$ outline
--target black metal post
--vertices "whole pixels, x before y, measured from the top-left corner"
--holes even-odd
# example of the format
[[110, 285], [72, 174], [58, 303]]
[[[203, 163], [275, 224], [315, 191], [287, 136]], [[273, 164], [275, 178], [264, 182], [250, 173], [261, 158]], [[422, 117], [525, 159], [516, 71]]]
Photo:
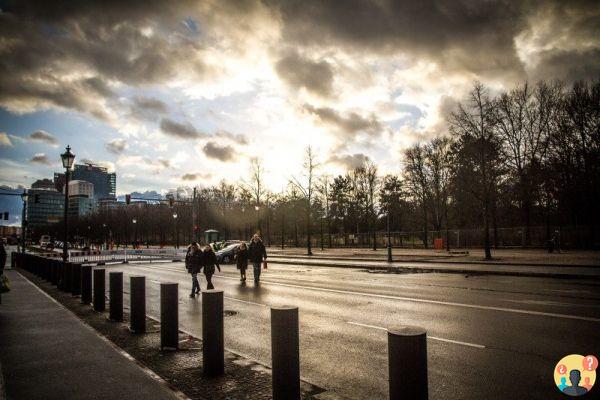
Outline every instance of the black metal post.
[[64, 266], [64, 280], [65, 282], [63, 290], [66, 292], [70, 292], [72, 291], [73, 281], [73, 264], [65, 261]]
[[130, 276], [130, 330], [135, 333], [141, 333], [145, 332], [146, 326], [146, 314], [145, 291], [145, 276]]
[[105, 269], [95, 269], [93, 273], [93, 285], [94, 289], [93, 298], [93, 307], [95, 311], [100, 312], [105, 311]]
[[71, 291], [72, 295], [77, 296], [81, 294], [81, 273], [82, 265], [80, 264], [70, 264], [72, 265], [71, 276]]
[[90, 304], [92, 301], [92, 269], [90, 265], [85, 265], [81, 267], [81, 302], [84, 304]]
[[68, 186], [69, 182], [69, 176], [70, 168], [66, 166], [65, 171], [65, 186], [64, 190], [65, 194], [64, 201], [64, 225], [63, 230], [64, 228], [63, 235], [63, 261], [67, 263], [68, 257], [68, 217], [69, 195], [69, 190]]
[[179, 345], [178, 336], [178, 283], [160, 283], [160, 290], [161, 312], [161, 349], [178, 349]]
[[388, 352], [389, 374], [389, 400], [396, 400], [407, 399], [424, 400], [428, 400], [427, 355], [426, 332], [423, 328], [411, 326], [402, 327], [388, 330]]
[[109, 319], [116, 321], [123, 321], [123, 272], [109, 272], [109, 293], [110, 297], [109, 302]]
[[25, 199], [25, 195], [26, 191], [24, 189], [23, 200], [23, 207], [22, 211], [21, 228], [22, 228], [21, 233], [21, 253], [25, 253], [26, 247], [27, 222], [26, 218], [26, 214], [27, 202]]
[[209, 376], [216, 376], [224, 374], [224, 330], [223, 307], [223, 290], [214, 290], [202, 291], [202, 317], [203, 357], [203, 374]]
[[392, 261], [392, 250], [391, 239], [390, 218], [390, 213], [388, 208], [387, 217], [387, 260], [390, 264]]
[[299, 352], [299, 334], [298, 307], [271, 307], [271, 314], [272, 364], [272, 378], [273, 400], [279, 400], [300, 399], [300, 375]]

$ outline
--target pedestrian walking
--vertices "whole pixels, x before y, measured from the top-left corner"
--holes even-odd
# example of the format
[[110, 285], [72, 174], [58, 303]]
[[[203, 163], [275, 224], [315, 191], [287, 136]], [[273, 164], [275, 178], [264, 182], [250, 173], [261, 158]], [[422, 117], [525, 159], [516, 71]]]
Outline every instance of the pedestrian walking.
[[242, 242], [238, 248], [235, 255], [237, 268], [240, 272], [240, 281], [245, 283], [246, 279], [246, 272], [248, 265], [248, 259], [249, 255], [247, 246], [245, 242]]
[[203, 262], [204, 274], [206, 278], [207, 282], [207, 290], [214, 289], [214, 285], [212, 283], [212, 277], [215, 272], [215, 266], [221, 273], [221, 270], [215, 253], [210, 245], [207, 245], [203, 252]]
[[198, 281], [197, 276], [200, 271], [202, 267], [202, 261], [203, 255], [199, 247], [197, 242], [193, 242], [188, 248], [186, 255], [185, 262], [186, 267], [188, 271], [192, 277], [192, 290], [189, 298], [194, 298], [196, 294], [199, 294], [201, 290], [200, 285]]
[[252, 239], [249, 249], [249, 258], [252, 262], [253, 266], [253, 270], [254, 280], [257, 284], [260, 280], [261, 266], [263, 262], [267, 257], [266, 249], [259, 235], [255, 234]]

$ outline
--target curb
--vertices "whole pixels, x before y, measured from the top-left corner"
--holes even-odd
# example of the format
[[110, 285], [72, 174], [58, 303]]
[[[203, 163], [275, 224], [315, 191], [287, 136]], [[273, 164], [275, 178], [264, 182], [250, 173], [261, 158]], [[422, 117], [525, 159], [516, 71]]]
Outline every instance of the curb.
[[304, 262], [280, 260], [274, 260], [273, 263], [278, 264], [298, 265], [309, 266], [344, 268], [364, 269], [369, 270], [381, 270], [393, 273], [411, 272], [414, 273], [445, 273], [467, 275], [490, 275], [507, 276], [530, 277], [537, 277], [563, 279], [588, 279], [593, 278], [600, 279], [600, 274], [596, 275], [583, 274], [563, 273], [527, 272], [488, 270], [454, 269], [436, 268], [409, 267], [378, 265], [334, 264], [323, 262], [312, 262], [308, 263]]

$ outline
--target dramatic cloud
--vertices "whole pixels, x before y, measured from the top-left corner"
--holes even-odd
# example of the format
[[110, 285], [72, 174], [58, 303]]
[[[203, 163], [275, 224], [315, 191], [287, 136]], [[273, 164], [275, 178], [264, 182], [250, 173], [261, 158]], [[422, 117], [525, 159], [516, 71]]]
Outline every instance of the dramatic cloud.
[[118, 139], [118, 138], [110, 141], [105, 144], [106, 149], [110, 152], [114, 153], [115, 154], [119, 154], [123, 152], [128, 146], [127, 142], [123, 139]]
[[206, 135], [196, 130], [196, 128], [189, 123], [183, 124], [172, 120], [167, 118], [161, 119], [160, 126], [161, 130], [164, 134], [172, 136], [181, 139], [194, 139], [199, 138]]
[[355, 154], [337, 155], [332, 155], [326, 162], [336, 164], [348, 169], [353, 169], [362, 166], [370, 158], [364, 154], [360, 153]]
[[30, 160], [30, 162], [40, 164], [47, 165], [51, 165], [51, 163], [45, 153], [36, 153]]
[[232, 160], [235, 154], [234, 149], [230, 146], [221, 146], [214, 142], [210, 141], [204, 145], [202, 149], [205, 155], [210, 158], [217, 159], [224, 162]]
[[5, 132], [0, 132], [0, 146], [11, 147], [13, 146], [8, 136]]
[[342, 131], [349, 134], [354, 134], [358, 132], [364, 132], [372, 135], [376, 135], [381, 133], [383, 129], [382, 125], [373, 114], [367, 118], [361, 116], [354, 112], [349, 113], [347, 116], [343, 116], [332, 108], [324, 107], [318, 108], [308, 104], [305, 104], [303, 109], [317, 117], [321, 122], [338, 127]]
[[199, 179], [199, 175], [194, 173], [195, 174], [187, 173], [183, 175], [182, 175], [181, 179], [185, 181], [195, 181]]
[[43, 130], [39, 130], [29, 135], [29, 139], [33, 141], [36, 141], [46, 143], [51, 145], [56, 146], [58, 145], [58, 141], [56, 137], [53, 135]]
[[218, 137], [227, 139], [232, 141], [240, 145], [244, 145], [248, 144], [248, 141], [245, 135], [241, 134], [237, 134], [229, 132], [229, 131], [222, 130], [217, 132], [216, 132], [215, 136]]
[[295, 89], [303, 88], [315, 94], [326, 97], [332, 94], [333, 73], [330, 64], [324, 61], [316, 62], [302, 57], [297, 53], [293, 52], [280, 59], [275, 66], [279, 77]]

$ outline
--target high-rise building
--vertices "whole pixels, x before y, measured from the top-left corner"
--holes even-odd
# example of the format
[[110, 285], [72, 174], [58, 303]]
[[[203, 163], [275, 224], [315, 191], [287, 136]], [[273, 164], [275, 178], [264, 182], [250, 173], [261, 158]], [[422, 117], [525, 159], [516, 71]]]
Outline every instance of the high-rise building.
[[39, 226], [58, 222], [63, 217], [64, 209], [64, 195], [56, 190], [40, 189], [28, 189], [27, 214], [28, 228], [32, 229]]
[[84, 196], [90, 198], [94, 198], [94, 185], [89, 182], [81, 180], [74, 180], [69, 182], [69, 196]]
[[36, 189], [44, 189], [53, 190], [55, 189], [55, 185], [53, 181], [49, 179], [38, 179], [38, 180], [34, 182], [31, 186], [31, 188]]
[[91, 198], [85, 195], [74, 195], [69, 197], [69, 205], [68, 211], [69, 215], [78, 217], [88, 215], [94, 212], [96, 208], [96, 204], [93, 198]]
[[94, 195], [95, 199], [116, 198], [116, 173], [108, 173], [107, 168], [91, 164], [80, 165], [82, 164], [76, 164], [71, 174], [70, 179], [86, 181], [92, 183], [94, 187]]

